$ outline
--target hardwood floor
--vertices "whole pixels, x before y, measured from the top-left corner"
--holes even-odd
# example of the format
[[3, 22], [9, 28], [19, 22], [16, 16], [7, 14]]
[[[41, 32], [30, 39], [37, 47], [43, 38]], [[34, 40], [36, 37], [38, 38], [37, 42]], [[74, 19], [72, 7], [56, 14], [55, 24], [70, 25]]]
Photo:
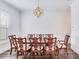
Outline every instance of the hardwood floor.
[[[72, 51], [70, 49], [69, 54], [68, 56], [63, 54], [64, 53], [60, 52], [60, 59], [79, 59], [79, 55], [78, 55]], [[14, 53], [13, 52], [11, 56], [9, 51], [8, 51], [2, 54], [0, 54], [0, 59], [16, 59], [16, 54]], [[33, 59], [45, 59], [47, 58], [42, 57], [44, 58], [40, 57], [35, 58]], [[48, 57], [47, 59], [55, 59], [52, 57]], [[21, 57], [20, 55], [18, 59], [22, 59], [22, 55]], [[25, 58], [28, 59], [30, 58]]]

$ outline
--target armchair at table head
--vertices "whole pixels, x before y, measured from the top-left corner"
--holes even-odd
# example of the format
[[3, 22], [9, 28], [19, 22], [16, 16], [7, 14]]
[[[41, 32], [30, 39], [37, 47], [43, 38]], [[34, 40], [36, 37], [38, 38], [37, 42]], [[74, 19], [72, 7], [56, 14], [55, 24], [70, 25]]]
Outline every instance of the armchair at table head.
[[66, 52], [68, 56], [68, 45], [70, 37], [69, 35], [65, 35], [65, 36], [64, 40], [58, 40], [59, 44], [57, 45], [60, 46], [60, 49], [64, 49], [64, 52]]

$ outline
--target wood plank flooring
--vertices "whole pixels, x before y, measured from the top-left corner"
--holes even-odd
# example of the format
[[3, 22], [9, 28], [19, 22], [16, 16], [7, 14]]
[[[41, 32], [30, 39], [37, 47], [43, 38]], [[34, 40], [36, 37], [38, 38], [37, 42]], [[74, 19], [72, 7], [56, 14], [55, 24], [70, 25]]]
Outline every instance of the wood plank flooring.
[[[79, 55], [78, 55], [71, 50], [70, 49], [68, 53], [70, 54], [68, 56], [63, 54], [63, 53], [60, 52], [60, 59], [79, 59]], [[9, 51], [8, 51], [2, 54], [0, 54], [0, 59], [16, 59], [16, 55], [14, 51], [11, 56]], [[38, 57], [36, 58], [34, 59], [45, 59], [43, 56], [43, 58]], [[55, 59], [53, 57], [49, 57], [47, 59]], [[20, 55], [18, 59], [22, 59], [22, 55], [21, 57]], [[25, 58], [28, 59], [30, 58]]]

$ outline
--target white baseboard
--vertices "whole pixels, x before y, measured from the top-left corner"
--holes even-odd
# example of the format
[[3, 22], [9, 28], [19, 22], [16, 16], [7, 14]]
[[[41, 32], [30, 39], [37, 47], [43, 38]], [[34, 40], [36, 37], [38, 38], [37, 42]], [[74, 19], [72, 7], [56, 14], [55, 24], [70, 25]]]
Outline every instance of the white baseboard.
[[9, 41], [7, 40], [1, 40], [0, 43], [0, 54], [1, 54], [10, 49]]
[[71, 48], [75, 53], [79, 55], [79, 49], [74, 46], [71, 46]]

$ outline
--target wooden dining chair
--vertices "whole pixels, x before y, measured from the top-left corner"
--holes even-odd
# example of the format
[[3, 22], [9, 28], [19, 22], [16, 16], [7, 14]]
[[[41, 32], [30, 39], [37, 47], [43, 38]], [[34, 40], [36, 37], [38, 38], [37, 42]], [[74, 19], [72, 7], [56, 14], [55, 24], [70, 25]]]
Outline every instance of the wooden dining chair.
[[15, 41], [16, 40], [12, 39], [16, 37], [16, 35], [9, 35], [8, 38], [9, 38], [10, 46], [10, 56], [12, 53], [13, 49], [16, 50], [16, 46]]
[[67, 53], [68, 56], [68, 45], [70, 37], [69, 35], [65, 35], [65, 36], [64, 40], [58, 40], [59, 45], [61, 46], [60, 49], [64, 49], [64, 52]]
[[32, 49], [31, 43], [32, 39], [33, 41], [35, 37], [35, 34], [27, 34], [27, 38], [30, 43], [29, 46], [31, 47], [28, 49], [29, 53], [30, 53]]
[[16, 59], [18, 59], [18, 57], [19, 55], [24, 56], [26, 54], [27, 50], [27, 45], [26, 41], [27, 43], [26, 38], [17, 37], [19, 38], [14, 38], [14, 39], [16, 42]]
[[41, 44], [39, 44], [40, 50], [40, 55], [42, 56], [46, 54], [45, 45], [46, 44], [44, 38], [44, 34], [37, 34], [37, 37], [39, 41]]
[[30, 40], [31, 51], [30, 55], [33, 56], [39, 55], [40, 45], [39, 46], [40, 40], [39, 39], [35, 37], [36, 38], [32, 38], [28, 39]]
[[47, 38], [44, 39], [46, 43], [46, 54], [52, 56], [52, 53], [54, 55], [54, 59], [56, 59], [56, 56], [58, 56], [58, 59], [59, 59], [59, 50], [56, 44], [57, 38], [52, 36], [48, 34]]

